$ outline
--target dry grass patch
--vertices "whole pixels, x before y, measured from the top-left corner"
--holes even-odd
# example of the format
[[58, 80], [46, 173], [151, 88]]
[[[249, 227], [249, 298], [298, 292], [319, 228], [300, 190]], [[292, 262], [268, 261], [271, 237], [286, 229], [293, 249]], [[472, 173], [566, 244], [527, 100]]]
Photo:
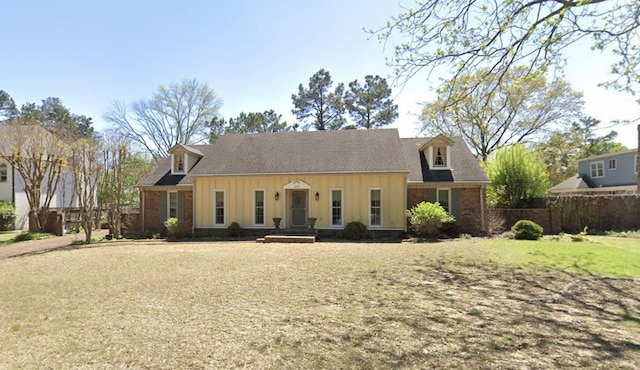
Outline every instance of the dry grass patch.
[[586, 277], [564, 272], [528, 269], [518, 270], [488, 262], [486, 247], [474, 240], [467, 241], [417, 244], [344, 244], [318, 243], [311, 245], [235, 243], [137, 243], [65, 251], [0, 261], [0, 368], [124, 368], [398, 368], [520, 368], [603, 367], [634, 368], [640, 361], [640, 283], [633, 279]]

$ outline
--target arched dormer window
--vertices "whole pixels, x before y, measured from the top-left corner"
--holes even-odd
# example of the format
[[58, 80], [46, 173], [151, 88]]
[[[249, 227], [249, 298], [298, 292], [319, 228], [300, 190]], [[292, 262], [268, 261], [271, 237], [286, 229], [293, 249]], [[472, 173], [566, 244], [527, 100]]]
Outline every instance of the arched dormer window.
[[0, 164], [0, 183], [4, 183], [7, 182], [8, 178], [8, 171], [7, 166], [5, 163], [1, 163], [3, 164]]

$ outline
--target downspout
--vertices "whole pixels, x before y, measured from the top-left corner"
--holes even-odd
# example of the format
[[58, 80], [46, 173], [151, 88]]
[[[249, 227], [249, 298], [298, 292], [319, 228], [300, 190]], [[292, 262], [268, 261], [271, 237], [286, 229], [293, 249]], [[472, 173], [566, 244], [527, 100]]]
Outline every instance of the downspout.
[[16, 181], [15, 174], [15, 167], [13, 166], [11, 166], [12, 172], [12, 202], [15, 208], [15, 201], [16, 203], [15, 196], [15, 179]]
[[[196, 187], [196, 181], [194, 180], [193, 182], [191, 199], [192, 203], [192, 213], [191, 217], [192, 225], [192, 229], [191, 233], [194, 234], [195, 232], [195, 226], [196, 222], [195, 218], [196, 214], [195, 211], [196, 211], [195, 207], [196, 203], [195, 201]], [[266, 198], [266, 193], [265, 196]]]
[[144, 236], [145, 232], [145, 216], [146, 212], [145, 208], [146, 200], [146, 193], [143, 189], [141, 192], [141, 232]]
[[483, 184], [480, 189], [480, 195], [481, 215], [481, 226], [482, 232], [486, 232], [485, 225], [485, 208], [484, 201], [485, 185]]

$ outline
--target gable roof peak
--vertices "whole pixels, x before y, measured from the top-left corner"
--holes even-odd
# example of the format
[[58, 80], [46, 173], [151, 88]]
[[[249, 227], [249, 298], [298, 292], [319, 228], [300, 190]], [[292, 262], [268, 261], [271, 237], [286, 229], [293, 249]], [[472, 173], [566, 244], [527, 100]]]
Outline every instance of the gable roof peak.
[[202, 152], [194, 147], [183, 144], [178, 143], [169, 149], [168, 153], [173, 154], [175, 150], [181, 149], [188, 153], [192, 154], [199, 157], [203, 157], [204, 156]]
[[426, 142], [421, 146], [419, 150], [421, 151], [430, 146], [432, 146], [437, 143], [440, 142], [444, 141], [445, 142], [447, 146], [453, 146], [456, 142], [451, 138], [442, 134], [438, 134], [437, 136], [433, 137]]

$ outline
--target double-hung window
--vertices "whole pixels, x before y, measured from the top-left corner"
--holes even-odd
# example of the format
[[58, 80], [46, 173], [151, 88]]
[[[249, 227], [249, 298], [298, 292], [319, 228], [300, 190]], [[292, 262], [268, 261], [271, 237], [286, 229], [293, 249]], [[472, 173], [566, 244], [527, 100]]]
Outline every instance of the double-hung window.
[[382, 226], [382, 189], [370, 189], [370, 226]]
[[331, 226], [343, 226], [343, 210], [342, 189], [331, 189]]
[[597, 178], [604, 177], [604, 163], [603, 161], [600, 161], [596, 162], [592, 162], [590, 163], [590, 167], [591, 177], [593, 178]]
[[254, 225], [265, 225], [265, 190], [254, 190]]
[[446, 147], [435, 147], [433, 148], [434, 154], [434, 161], [433, 166], [436, 167], [446, 167], [447, 165], [446, 151]]
[[178, 216], [178, 193], [175, 191], [171, 191], [169, 192], [168, 193], [168, 200], [167, 205], [168, 207], [167, 214], [169, 218], [177, 218]]
[[215, 207], [214, 212], [214, 224], [218, 226], [225, 225], [225, 192], [222, 190], [214, 190], [214, 203]]
[[608, 160], [608, 169], [613, 170], [617, 169], [617, 159], [613, 158]]
[[436, 201], [443, 207], [446, 212], [451, 213], [450, 204], [450, 189], [437, 189], [437, 197]]

